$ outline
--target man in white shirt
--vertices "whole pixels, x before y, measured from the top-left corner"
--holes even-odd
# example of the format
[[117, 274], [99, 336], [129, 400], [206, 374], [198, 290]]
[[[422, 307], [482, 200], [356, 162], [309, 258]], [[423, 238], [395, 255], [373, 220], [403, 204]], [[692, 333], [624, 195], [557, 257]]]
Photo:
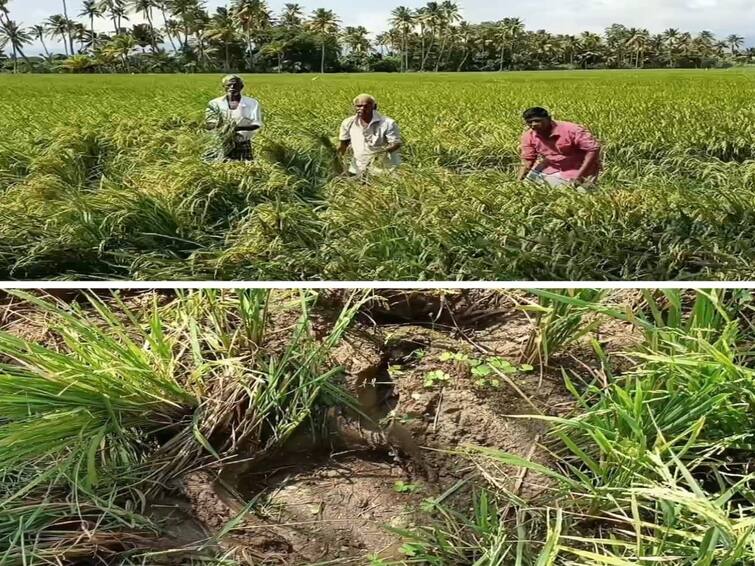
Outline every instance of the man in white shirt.
[[243, 96], [244, 82], [238, 75], [229, 75], [223, 78], [222, 83], [227, 95], [210, 101], [206, 114], [208, 126], [212, 129], [222, 127], [229, 122], [234, 123], [235, 140], [232, 148], [226, 152], [225, 158], [238, 161], [249, 161], [253, 159], [252, 148], [252, 140], [263, 126], [261, 111], [258, 101], [252, 98]]
[[356, 114], [342, 122], [339, 134], [339, 153], [344, 156], [350, 146], [354, 154], [348, 171], [353, 175], [363, 176], [369, 172], [379, 174], [397, 168], [401, 163], [400, 149], [402, 145], [400, 130], [396, 122], [390, 118], [379, 113], [377, 102], [373, 96], [366, 94], [361, 94], [354, 101]]

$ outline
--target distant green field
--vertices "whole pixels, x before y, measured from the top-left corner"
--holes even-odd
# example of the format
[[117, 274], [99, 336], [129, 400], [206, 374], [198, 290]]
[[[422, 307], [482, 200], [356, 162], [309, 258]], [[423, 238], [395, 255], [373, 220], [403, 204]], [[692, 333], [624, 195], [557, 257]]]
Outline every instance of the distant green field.
[[[201, 127], [206, 101], [220, 94], [218, 76], [2, 76], [0, 110], [0, 275], [4, 278], [270, 279], [495, 280], [639, 279], [738, 279], [755, 277], [755, 142], [755, 72], [744, 70], [719, 71], [613, 71], [415, 75], [247, 76], [247, 92], [261, 101], [268, 127], [257, 141], [255, 164], [207, 164], [202, 157], [214, 140]], [[525, 186], [515, 181], [522, 109], [534, 105], [547, 106], [560, 118], [585, 124], [604, 142], [606, 171], [598, 191], [587, 195]], [[377, 96], [382, 111], [400, 122], [405, 140], [405, 165], [399, 177], [374, 181], [368, 187], [337, 177], [332, 144], [340, 121], [351, 112], [351, 99], [363, 90]]]

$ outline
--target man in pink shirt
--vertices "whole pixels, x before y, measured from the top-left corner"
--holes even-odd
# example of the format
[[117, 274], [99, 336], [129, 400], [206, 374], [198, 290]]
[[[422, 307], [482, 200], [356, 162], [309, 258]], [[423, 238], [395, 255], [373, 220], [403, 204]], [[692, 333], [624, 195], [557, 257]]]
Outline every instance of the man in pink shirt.
[[521, 152], [522, 166], [519, 173], [519, 180], [529, 179], [538, 182], [543, 182], [553, 187], [569, 185], [577, 186], [595, 183], [601, 167], [599, 142], [583, 127], [573, 123], [553, 120], [546, 109], [535, 107], [524, 111], [523, 118], [529, 128], [523, 135], [521, 142]]

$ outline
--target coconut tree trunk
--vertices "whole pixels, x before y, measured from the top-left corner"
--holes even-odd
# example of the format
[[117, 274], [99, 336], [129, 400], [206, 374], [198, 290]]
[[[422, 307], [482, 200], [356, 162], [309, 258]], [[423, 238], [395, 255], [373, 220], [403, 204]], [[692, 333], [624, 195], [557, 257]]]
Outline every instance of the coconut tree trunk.
[[469, 52], [467, 48], [465, 47], [464, 51], [464, 55], [461, 62], [457, 68], [457, 72], [461, 72], [468, 58]]
[[424, 61], [425, 57], [425, 31], [424, 26], [420, 26], [421, 36], [421, 60]]
[[21, 47], [18, 47], [18, 52], [26, 64], [27, 66], [28, 71], [31, 72], [32, 68], [31, 61], [30, 61]]
[[168, 23], [167, 15], [164, 9], [161, 8], [161, 12], [164, 22], [165, 30], [172, 47], [174, 54], [177, 53], [176, 46], [172, 34], [168, 28], [167, 21]]
[[325, 41], [324, 36], [322, 40], [321, 61], [321, 74], [325, 74]]
[[157, 44], [155, 36], [155, 30], [153, 22], [151, 10], [148, 10], [146, 14], [150, 31], [150, 35], [151, 47], [153, 53], [157, 53]]
[[225, 45], [225, 67], [226, 73], [230, 73], [230, 49], [229, 44], [226, 40]]
[[448, 32], [446, 30], [446, 33], [444, 33], [444, 38], [443, 40], [438, 58], [436, 61], [435, 70], [435, 72], [438, 72], [442, 58], [444, 54], [447, 41]]
[[282, 73], [282, 66], [284, 54], [283, 53], [279, 53], [278, 56], [278, 73]]
[[[68, 33], [68, 43], [70, 47], [70, 51], [73, 56], [74, 52], [74, 45], [73, 36], [69, 28]], [[66, 22], [70, 19], [68, 17], [67, 4], [66, 0], [63, 0], [63, 11]], [[65, 37], [64, 40], [65, 42]]]
[[251, 33], [247, 33], [247, 47], [249, 55], [248, 66], [250, 72], [253, 72], [254, 68], [254, 64], [253, 43]]
[[95, 46], [95, 42], [94, 21], [94, 17], [90, 15], [90, 23], [91, 43], [91, 50], [94, 51]]
[[408, 52], [407, 37], [406, 33], [402, 33], [402, 58], [401, 62], [402, 72], [408, 72]]
[[421, 71], [424, 71], [426, 62], [429, 57], [430, 54], [435, 43], [435, 34], [434, 31], [431, 37], [431, 42], [423, 58], [421, 65]]
[[500, 55], [500, 59], [499, 72], [503, 72], [504, 62], [505, 50], [505, 46], [504, 44], [501, 48]]
[[18, 73], [17, 52], [15, 44], [11, 42], [12, 47], [13, 59], [13, 73], [16, 74]]
[[49, 60], [50, 58], [50, 54], [45, 42], [43, 36], [40, 36], [40, 40], [44, 50], [46, 58]]

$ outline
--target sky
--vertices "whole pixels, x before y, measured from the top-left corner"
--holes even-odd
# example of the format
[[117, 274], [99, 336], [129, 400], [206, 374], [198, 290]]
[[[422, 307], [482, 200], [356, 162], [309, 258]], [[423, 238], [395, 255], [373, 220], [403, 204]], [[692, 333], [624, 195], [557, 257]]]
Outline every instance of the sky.
[[[521, 17], [529, 30], [545, 29], [553, 33], [578, 33], [585, 30], [600, 33], [612, 23], [621, 23], [630, 27], [643, 27], [656, 34], [671, 26], [695, 33], [705, 29], [723, 38], [733, 33], [745, 37], [747, 46], [755, 46], [755, 1], [751, 0], [457, 0], [465, 19], [471, 22], [501, 19], [505, 17]], [[390, 10], [399, 5], [415, 8], [427, 3], [419, 0], [374, 0], [362, 3], [351, 0], [299, 0], [307, 13], [316, 8], [332, 9], [338, 14], [344, 25], [363, 25], [373, 33], [387, 29]], [[27, 26], [38, 23], [54, 13], [62, 13], [62, 0], [10, 0], [9, 7], [12, 19]], [[67, 0], [70, 18], [79, 14], [82, 4], [81, 0]], [[207, 7], [212, 8], [229, 4], [229, 0], [207, 0]], [[277, 12], [288, 0], [269, 0], [268, 4]], [[109, 29], [108, 22], [102, 21], [96, 26], [104, 30]], [[29, 51], [32, 55], [39, 46], [34, 46]]]

